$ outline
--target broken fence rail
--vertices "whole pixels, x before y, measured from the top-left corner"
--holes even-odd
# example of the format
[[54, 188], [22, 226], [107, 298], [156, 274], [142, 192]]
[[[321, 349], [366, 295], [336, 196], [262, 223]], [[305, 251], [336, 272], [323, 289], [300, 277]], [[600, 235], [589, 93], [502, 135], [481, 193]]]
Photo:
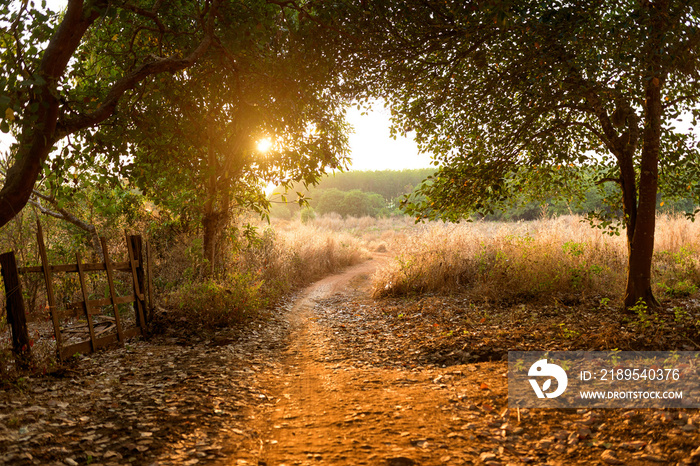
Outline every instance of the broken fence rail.
[[[7, 314], [13, 337], [13, 351], [19, 368], [28, 366], [31, 361], [30, 342], [27, 329], [25, 311], [19, 274], [41, 273], [45, 281], [48, 305], [54, 329], [57, 357], [62, 360], [77, 353], [87, 353], [117, 342], [122, 344], [126, 338], [147, 334], [147, 316], [149, 321], [154, 307], [152, 279], [151, 275], [152, 267], [150, 248], [147, 242], [145, 249], [141, 236], [126, 234], [128, 261], [119, 262], [111, 261], [105, 238], [100, 239], [105, 262], [97, 263], [83, 263], [80, 253], [76, 253], [76, 262], [72, 264], [49, 265], [41, 224], [37, 221], [37, 239], [41, 262], [41, 266], [17, 267], [15, 256], [13, 251], [0, 255], [0, 264], [5, 285], [7, 304]], [[53, 286], [54, 273], [77, 273], [83, 300], [67, 304], [63, 311], [57, 307]], [[90, 339], [64, 346], [61, 325], [61, 320], [67, 316], [85, 318]], [[85, 279], [86, 272], [105, 272], [109, 291], [109, 297], [100, 299], [90, 299]], [[124, 296], [117, 296], [114, 284], [114, 275], [116, 271], [128, 272], [132, 275], [133, 289], [131, 294]], [[103, 336], [107, 329], [96, 331], [92, 316], [108, 316], [102, 312], [102, 307], [110, 307], [117, 332]], [[134, 302], [135, 319], [136, 325], [125, 329], [117, 306]], [[144, 252], [146, 257], [146, 268], [143, 261]]]

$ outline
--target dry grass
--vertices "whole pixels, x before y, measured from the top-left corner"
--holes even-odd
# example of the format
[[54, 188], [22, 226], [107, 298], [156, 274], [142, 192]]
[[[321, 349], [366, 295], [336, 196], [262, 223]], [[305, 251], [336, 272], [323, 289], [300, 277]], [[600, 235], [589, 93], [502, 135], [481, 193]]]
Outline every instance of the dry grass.
[[241, 257], [241, 266], [252, 267], [261, 272], [268, 285], [276, 285], [284, 290], [308, 284], [326, 275], [338, 272], [343, 268], [361, 262], [370, 256], [362, 240], [346, 231], [332, 230], [313, 224], [303, 224], [297, 221], [266, 229], [259, 244], [249, 249]]
[[342, 218], [339, 214], [331, 213], [316, 218], [304, 224], [299, 221], [275, 220], [274, 227], [277, 232], [287, 233], [310, 227], [315, 231], [338, 238], [350, 238], [367, 251], [385, 251], [395, 240], [396, 236], [415, 229], [413, 218], [403, 216], [399, 217], [375, 218], [367, 216], [358, 218], [354, 217]]
[[[415, 230], [413, 234], [397, 237], [394, 245], [395, 259], [374, 276], [374, 296], [396, 296], [428, 292], [455, 292], [466, 293], [476, 298], [501, 301], [556, 297], [570, 299], [595, 296], [618, 298], [624, 290], [627, 253], [624, 236], [612, 237], [592, 228], [575, 216], [565, 216], [554, 219], [514, 223], [479, 222], [456, 225], [434, 224]], [[699, 267], [700, 251], [700, 225], [675, 217], [660, 216], [657, 223], [656, 248], [653, 280], [659, 293], [675, 296], [695, 293], [700, 281]]]
[[262, 227], [257, 237], [250, 241], [241, 238], [238, 243], [243, 246], [237, 249], [230, 243], [228, 250], [221, 253], [219, 272], [212, 277], [206, 277], [203, 271], [206, 265], [202, 262], [201, 242], [196, 238], [179, 238], [164, 256], [156, 275], [162, 291], [162, 303], [169, 310], [164, 327], [178, 322], [193, 323], [205, 328], [223, 327], [239, 323], [290, 291], [366, 259], [368, 255], [359, 239], [347, 233], [327, 230], [314, 226], [296, 222], [284, 228]]

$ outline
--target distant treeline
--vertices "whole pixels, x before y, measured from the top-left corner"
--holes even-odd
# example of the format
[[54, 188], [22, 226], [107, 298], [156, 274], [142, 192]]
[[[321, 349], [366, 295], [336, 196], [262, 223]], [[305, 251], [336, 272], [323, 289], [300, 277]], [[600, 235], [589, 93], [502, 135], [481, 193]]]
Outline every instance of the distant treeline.
[[[614, 208], [610, 207], [610, 200], [618, 200], [620, 195], [617, 189], [607, 189], [602, 192], [593, 187], [585, 193], [584, 201], [579, 202], [567, 202], [560, 200], [553, 200], [542, 202], [533, 201], [527, 202], [513, 202], [514, 206], [497, 211], [484, 217], [485, 220], [496, 221], [508, 221], [533, 220], [545, 217], [553, 217], [572, 214], [584, 216], [592, 212], [607, 212], [612, 217], [622, 218], [622, 207]], [[694, 201], [690, 199], [666, 199], [661, 192], [657, 196], [657, 213], [679, 213], [692, 212], [695, 207]]]
[[[533, 200], [525, 193], [515, 197], [506, 202], [506, 207], [500, 208], [483, 218], [487, 220], [500, 221], [534, 220], [544, 217], [553, 217], [570, 214], [586, 216], [592, 213], [597, 213], [594, 217], [598, 218], [605, 217], [609, 219], [622, 218], [621, 191], [618, 185], [614, 183], [608, 183], [600, 184], [591, 177], [583, 176], [578, 188], [583, 192], [571, 192], [567, 197], [556, 193]], [[661, 189], [657, 195], [657, 213], [680, 213], [693, 212], [696, 203], [689, 195], [687, 198], [667, 196]]]
[[297, 202], [297, 191], [303, 193], [308, 200], [310, 210], [304, 209], [304, 215], [323, 214], [334, 212], [344, 216], [374, 216], [404, 215], [398, 208], [400, 199], [405, 195], [410, 193], [426, 178], [434, 173], [434, 168], [418, 169], [340, 172], [326, 176], [318, 185], [307, 190], [301, 185], [294, 186], [286, 195], [288, 203], [281, 202], [280, 194], [284, 191], [277, 187], [271, 197], [272, 203], [271, 216], [286, 218], [298, 215], [300, 208]]
[[[284, 192], [279, 187], [271, 197], [272, 203], [271, 216], [281, 218], [291, 218], [300, 215], [310, 217], [331, 213], [336, 213], [344, 217], [405, 215], [400, 209], [400, 200], [407, 194], [411, 193], [429, 176], [436, 171], [432, 168], [420, 169], [340, 172], [324, 177], [318, 185], [307, 190], [301, 185], [295, 186], [285, 195], [287, 203], [282, 202], [280, 194]], [[613, 207], [620, 197], [619, 188], [608, 182], [604, 187], [592, 186], [579, 200], [568, 202], [563, 200], [527, 201], [524, 197], [520, 199], [513, 199], [511, 207], [500, 209], [485, 217], [486, 220], [504, 221], [533, 220], [539, 218], [570, 214], [586, 215], [591, 212], [606, 211], [614, 216], [623, 214]], [[693, 210], [695, 202], [691, 199], [667, 199], [659, 192], [657, 207], [659, 212], [688, 212]], [[297, 191], [303, 193], [308, 200], [308, 207], [301, 208], [297, 202]]]

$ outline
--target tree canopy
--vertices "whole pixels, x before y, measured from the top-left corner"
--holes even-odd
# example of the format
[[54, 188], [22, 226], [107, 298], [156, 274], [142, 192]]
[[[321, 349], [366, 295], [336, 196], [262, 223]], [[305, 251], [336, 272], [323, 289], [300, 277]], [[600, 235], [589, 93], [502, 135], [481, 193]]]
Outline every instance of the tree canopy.
[[[212, 47], [217, 45], [215, 38], [219, 0], [196, 2], [156, 2], [153, 6], [142, 2], [121, 2], [117, 4], [103, 0], [69, 0], [65, 11], [56, 13], [36, 8], [28, 2], [7, 2], [0, 6], [1, 42], [0, 95], [3, 120], [2, 131], [12, 130], [19, 141], [13, 148], [13, 159], [0, 192], [0, 226], [5, 224], [24, 207], [38, 178], [51, 175], [51, 165], [45, 163], [57, 142], [103, 122], [113, 115], [121, 98], [151, 76], [183, 70], [193, 65]], [[76, 149], [81, 151], [84, 141], [80, 138], [73, 138], [63, 147], [61, 155], [52, 160], [60, 166], [65, 155]], [[90, 50], [83, 45], [90, 36], [101, 38], [101, 48]]]
[[[327, 91], [334, 85], [332, 69], [333, 63], [306, 46], [312, 29], [295, 14], [281, 15], [279, 7], [259, 0], [221, 6], [220, 18], [229, 26], [219, 35], [227, 53], [206, 57], [205, 61], [170, 79], [155, 80], [143, 86], [143, 91], [124, 102], [131, 111], [114, 117], [112, 124], [101, 128], [94, 136], [103, 141], [93, 152], [104, 152], [107, 159], [129, 155], [125, 170], [132, 181], [156, 203], [177, 213], [182, 220], [199, 222], [203, 227], [205, 256], [213, 265], [218, 240], [236, 208], [264, 212], [268, 204], [263, 190], [267, 183], [287, 184], [295, 180], [307, 185], [315, 183], [324, 171], [342, 166], [347, 155], [347, 129], [344, 120], [344, 102], [339, 93]], [[298, 67], [302, 58], [316, 64], [312, 70]], [[259, 151], [257, 142], [267, 140], [270, 147]]]
[[660, 182], [666, 194], [700, 194], [697, 142], [692, 130], [684, 130], [677, 120], [687, 116], [695, 124], [698, 100], [698, 46], [700, 42], [700, 2], [636, 1], [611, 2], [602, 0], [567, 2], [494, 1], [475, 2], [409, 1], [399, 2], [373, 2], [364, 13], [364, 29], [374, 26], [378, 42], [371, 47], [384, 51], [381, 66], [373, 67], [378, 87], [391, 104], [397, 131], [415, 130], [420, 148], [433, 153], [440, 170], [419, 190], [422, 196], [408, 201], [405, 208], [418, 218], [460, 219], [474, 212], [488, 213], [523, 191], [534, 195], [570, 197], [586, 191], [581, 173], [595, 171], [591, 183], [616, 183], [619, 187], [629, 249], [628, 282], [625, 303], [629, 308], [641, 298], [650, 305], [657, 304], [649, 288], [657, 195]]
[[[56, 13], [22, 0], [0, 5], [2, 67], [0, 71], [0, 129], [13, 132], [17, 140], [0, 194], [0, 226], [8, 222], [27, 202], [37, 181], [78, 189], [78, 175], [90, 176], [97, 185], [107, 180], [117, 184], [126, 179], [164, 197], [206, 186], [221, 193], [236, 187], [237, 199], [248, 205], [266, 202], [258, 189], [263, 181], [286, 183], [293, 181], [314, 182], [323, 170], [340, 166], [345, 155], [345, 130], [334, 54], [313, 40], [325, 13], [320, 8], [314, 21], [315, 4], [258, 0], [146, 1], [69, 0], [65, 11]], [[255, 137], [271, 137], [279, 149], [255, 161], [250, 160]], [[182, 181], [183, 191], [171, 189]]]

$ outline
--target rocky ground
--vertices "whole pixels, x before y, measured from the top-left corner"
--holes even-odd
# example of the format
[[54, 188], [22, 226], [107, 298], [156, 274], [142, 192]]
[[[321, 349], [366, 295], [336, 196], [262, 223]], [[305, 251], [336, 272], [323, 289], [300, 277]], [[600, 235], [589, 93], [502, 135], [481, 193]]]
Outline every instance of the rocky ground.
[[5, 386], [0, 393], [0, 464], [222, 464], [245, 465], [365, 464], [369, 465], [516, 464], [700, 464], [700, 412], [687, 409], [649, 410], [508, 410], [505, 356], [510, 349], [697, 349], [696, 303], [689, 301], [671, 303], [661, 312], [621, 317], [602, 302], [517, 304], [510, 306], [468, 302], [458, 297], [431, 296], [402, 300], [370, 300], [366, 289], [375, 262], [370, 262], [315, 284], [290, 302], [242, 328], [205, 334], [172, 328], [146, 341], [134, 341], [121, 348], [82, 357], [51, 375], [23, 378]]

